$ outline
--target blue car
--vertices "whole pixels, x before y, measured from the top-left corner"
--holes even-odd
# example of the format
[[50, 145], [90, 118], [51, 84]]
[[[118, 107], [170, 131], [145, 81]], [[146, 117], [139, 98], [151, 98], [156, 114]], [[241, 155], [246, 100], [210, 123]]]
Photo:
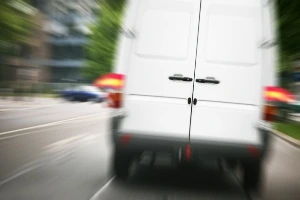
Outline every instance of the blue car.
[[88, 101], [97, 102], [102, 102], [106, 100], [106, 94], [101, 92], [99, 89], [93, 86], [79, 86], [69, 89], [67, 89], [63, 91], [60, 93], [61, 97], [69, 101], [77, 101], [84, 102]]

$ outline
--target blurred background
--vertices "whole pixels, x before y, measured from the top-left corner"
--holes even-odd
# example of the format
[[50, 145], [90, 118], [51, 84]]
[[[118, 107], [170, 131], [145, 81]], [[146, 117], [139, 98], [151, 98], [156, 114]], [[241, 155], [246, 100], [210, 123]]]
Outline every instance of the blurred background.
[[[77, 84], [90, 84], [101, 75], [111, 72], [113, 67], [120, 26], [125, 5], [125, 0], [34, 0], [2, 0], [0, 7], [1, 11], [0, 60], [0, 80], [1, 96], [20, 93], [52, 94], [58, 89]], [[299, 54], [300, 50], [299, 17], [299, 1], [276, 0], [277, 26], [278, 37], [276, 42], [279, 46], [278, 69], [278, 77], [280, 86], [287, 88], [296, 94], [300, 95], [300, 83]]]
[[26, 96], [34, 94], [45, 96], [53, 96], [57, 90], [71, 86], [81, 84], [89, 84], [101, 75], [110, 72], [112, 69], [118, 34], [118, 29], [121, 23], [124, 1], [76, 0], [6, 0], [1, 2], [1, 12], [0, 16], [1, 20], [0, 56], [0, 80], [1, 96], [13, 95]]
[[[109, 90], [96, 84], [98, 79], [113, 71], [120, 29], [127, 0], [0, 0], [0, 7], [0, 199], [90, 199], [113, 176], [110, 167], [111, 146], [109, 132], [109, 118], [115, 114], [105, 104]], [[104, 194], [101, 199], [186, 199], [184, 190], [181, 194], [178, 188], [189, 188], [194, 195], [191, 199], [198, 199], [197, 194], [208, 199], [224, 196], [228, 199], [248, 199], [234, 179], [222, 178], [212, 172], [206, 173], [200, 172], [200, 178], [193, 175], [183, 181], [172, 179], [174, 172], [164, 170], [137, 177], [133, 188], [122, 182], [115, 182]], [[277, 37], [275, 43], [278, 47], [278, 85], [294, 94], [298, 101], [292, 105], [283, 105], [284, 110], [295, 114], [289, 117], [284, 111], [282, 123], [277, 124], [276, 129], [286, 135], [291, 136], [294, 144], [300, 144], [300, 27], [300, 0], [274, 0], [276, 6], [277, 22]], [[300, 194], [296, 188], [300, 188], [299, 176], [300, 158], [299, 150], [288, 144], [278, 140], [275, 144], [274, 159], [267, 164], [266, 199], [298, 199]], [[202, 190], [194, 189], [196, 184], [203, 186]], [[197, 183], [201, 178], [204, 182]], [[74, 101], [85, 102], [80, 104]]]

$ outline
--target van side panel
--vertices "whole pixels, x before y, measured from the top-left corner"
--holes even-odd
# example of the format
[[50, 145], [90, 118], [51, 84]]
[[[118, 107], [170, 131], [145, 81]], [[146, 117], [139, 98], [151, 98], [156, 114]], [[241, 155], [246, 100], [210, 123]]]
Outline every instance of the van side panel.
[[[127, 74], [128, 67], [131, 48], [132, 46], [133, 38], [128, 37], [125, 33], [124, 31], [123, 33], [119, 35], [118, 41], [118, 45], [116, 58], [116, 62], [114, 65], [114, 72], [117, 73], [123, 74]], [[122, 31], [134, 30], [133, 29], [134, 25], [135, 25], [139, 7], [140, 3], [140, 1], [132, 0], [127, 0], [126, 7], [123, 20]]]
[[278, 81], [276, 77], [278, 58], [279, 58], [278, 53], [278, 46], [273, 43], [277, 40], [276, 27], [276, 15], [275, 0], [269, 1], [264, 1], [262, 0], [262, 18], [263, 38], [263, 42], [261, 43], [265, 43], [268, 45], [264, 46], [261, 46], [263, 52], [262, 59], [263, 64], [262, 79], [263, 83], [261, 83], [265, 86], [276, 86], [278, 85]]

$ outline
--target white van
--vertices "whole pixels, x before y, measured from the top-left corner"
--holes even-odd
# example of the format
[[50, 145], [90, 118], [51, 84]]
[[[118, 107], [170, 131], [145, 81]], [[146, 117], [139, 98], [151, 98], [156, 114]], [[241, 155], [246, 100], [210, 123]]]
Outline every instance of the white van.
[[198, 159], [212, 158], [225, 160], [229, 165], [235, 165], [238, 161], [244, 168], [244, 182], [247, 187], [256, 187], [259, 181], [261, 165], [268, 139], [268, 131], [259, 128], [258, 124], [264, 119], [264, 97], [263, 92], [264, 86], [275, 85], [275, 58], [276, 49], [272, 43], [275, 37], [273, 26], [273, 1], [259, 0], [130, 0], [127, 6], [127, 12], [123, 27], [124, 33], [121, 38], [117, 63], [115, 72], [126, 74], [125, 86], [122, 103], [124, 115], [112, 118], [112, 127], [115, 145], [114, 164], [116, 174], [121, 177], [126, 177], [132, 159], [141, 156], [144, 151], [163, 152], [170, 152], [178, 162], [194, 162]]

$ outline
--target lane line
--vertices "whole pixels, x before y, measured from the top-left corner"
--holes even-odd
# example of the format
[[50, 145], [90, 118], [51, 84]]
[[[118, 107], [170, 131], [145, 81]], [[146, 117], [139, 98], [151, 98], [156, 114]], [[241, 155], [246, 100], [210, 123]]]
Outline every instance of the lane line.
[[1, 186], [23, 175], [40, 167], [44, 165], [44, 163], [40, 163], [40, 164], [35, 165], [25, 169], [17, 173], [10, 177], [5, 179], [0, 182], [0, 186]]
[[[5, 105], [5, 107], [14, 107], [18, 106], [19, 107], [24, 107], [22, 108], [14, 108], [0, 109], [0, 113], [1, 112], [18, 111], [29, 110], [41, 108], [51, 107], [56, 106], [63, 105], [65, 104], [57, 103], [53, 103], [55, 104], [47, 105], [39, 105], [35, 104], [27, 105], [19, 104], [15, 105], [9, 104], [11, 105]], [[84, 105], [91, 104], [91, 102], [82, 102], [81, 105]]]
[[14, 130], [0, 133], [0, 136], [6, 135], [8, 134], [15, 133], [23, 131], [31, 130], [34, 129], [47, 127], [56, 125], [71, 121], [82, 119], [83, 119], [87, 118], [101, 115], [106, 113], [107, 112], [102, 112], [100, 113], [99, 113], [88, 115], [83, 116], [79, 117], [72, 118], [64, 120], [62, 120], [54, 122], [44, 124], [30, 127]]
[[91, 200], [97, 200], [98, 199], [100, 194], [108, 187], [109, 187], [109, 185], [113, 182], [116, 177], [115, 174], [109, 181], [96, 192], [90, 199]]
[[54, 105], [39, 106], [27, 108], [23, 108], [11, 109], [1, 109], [0, 112], [16, 111], [31, 110], [40, 108], [53, 107], [61, 104], [52, 104]]
[[69, 137], [55, 142], [45, 146], [42, 148], [45, 149], [46, 151], [49, 150], [59, 148], [69, 143], [82, 138], [83, 137], [85, 137], [85, 135], [78, 135], [70, 137]]
[[[69, 155], [77, 149], [81, 147], [81, 145], [94, 139], [98, 137], [99, 137], [99, 133], [89, 134], [90, 133], [87, 134], [82, 136], [76, 140], [70, 141], [67, 143], [63, 144], [62, 149], [60, 145], [58, 149], [56, 145], [51, 148], [41, 152], [38, 156], [38, 158], [30, 162], [23, 165], [18, 169], [13, 174], [1, 181], [0, 182], [0, 187], [5, 184], [36, 169], [46, 165], [53, 162], [57, 162], [57, 160], [59, 160], [63, 159], [67, 156]], [[61, 140], [59, 141], [64, 141], [65, 139]], [[90, 137], [92, 135], [95, 137]]]
[[[31, 132], [27, 132], [14, 135], [4, 136], [4, 137], [0, 137], [0, 141], [3, 140], [17, 137], [21, 136], [30, 135], [36, 133], [40, 133], [40, 131], [35, 131]], [[101, 116], [101, 114], [108, 114], [109, 112], [105, 113], [107, 112], [103, 112], [99, 114], [100, 118], [94, 118], [98, 120], [105, 119], [112, 117], [116, 115], [119, 115], [117, 114], [111, 114], [107, 116]], [[61, 123], [53, 124], [48, 126], [48, 127], [52, 127], [56, 125], [63, 125], [71, 123], [78, 122], [77, 120], [71, 120]], [[87, 117], [83, 119], [81, 119], [83, 120], [79, 122], [81, 122], [84, 120], [87, 120], [88, 117]], [[33, 128], [31, 129], [36, 129], [34, 128]], [[91, 115], [90, 117], [92, 117]], [[96, 117], [95, 115], [94, 117]], [[38, 126], [37, 128], [39, 128]], [[1, 133], [0, 135], [1, 136]]]

